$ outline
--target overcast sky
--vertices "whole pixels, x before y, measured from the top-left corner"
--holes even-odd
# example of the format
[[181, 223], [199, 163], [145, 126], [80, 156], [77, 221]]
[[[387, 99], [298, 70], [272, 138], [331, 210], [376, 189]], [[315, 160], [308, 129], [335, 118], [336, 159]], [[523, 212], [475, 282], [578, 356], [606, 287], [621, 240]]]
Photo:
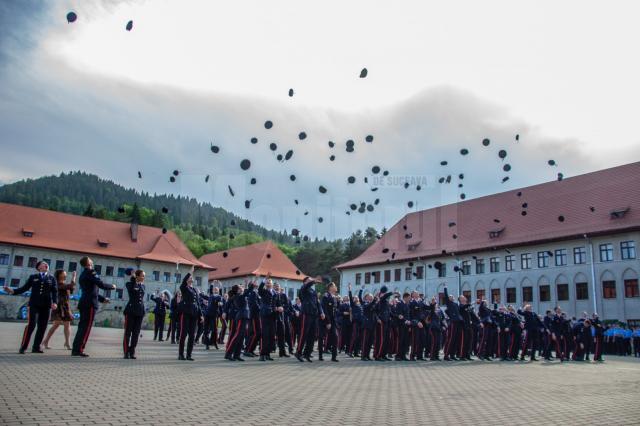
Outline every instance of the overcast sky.
[[[395, 1], [232, 1], [11, 1], [0, 3], [0, 183], [80, 169], [140, 190], [195, 196], [268, 227], [282, 230], [296, 227], [314, 236], [341, 237], [363, 226], [389, 227], [408, 211], [457, 201], [463, 192], [467, 199], [555, 179], [559, 171], [567, 177], [640, 159], [640, 135], [636, 130], [640, 80], [638, 2], [554, 1]], [[374, 212], [345, 214], [351, 204], [377, 200]], [[394, 176], [374, 193], [373, 165]], [[275, 155], [294, 150], [291, 160], [280, 163]], [[69, 10], [78, 14], [76, 23], [65, 22]], [[345, 142], [352, 138], [356, 152], [346, 153]], [[181, 171], [175, 184], [168, 181], [173, 169]], [[451, 184], [439, 185], [436, 179], [452, 175]], [[241, 171], [240, 160], [250, 159], [250, 170]], [[401, 185], [405, 176], [415, 179], [407, 190]], [[368, 77], [359, 78], [361, 68], [368, 68]], [[267, 119], [275, 124], [269, 131], [263, 127]], [[221, 148], [217, 155], [210, 151], [211, 143]], [[497, 157], [500, 149], [507, 150], [507, 159]], [[133, 20], [133, 31], [125, 31], [127, 21]], [[303, 142], [297, 138], [302, 130], [308, 135]], [[557, 161], [558, 167], [546, 165], [549, 158]], [[357, 177], [355, 185], [346, 183], [349, 176]], [[513, 167], [508, 174], [502, 170], [504, 163]], [[488, 148], [481, 145], [484, 138], [492, 140]]]

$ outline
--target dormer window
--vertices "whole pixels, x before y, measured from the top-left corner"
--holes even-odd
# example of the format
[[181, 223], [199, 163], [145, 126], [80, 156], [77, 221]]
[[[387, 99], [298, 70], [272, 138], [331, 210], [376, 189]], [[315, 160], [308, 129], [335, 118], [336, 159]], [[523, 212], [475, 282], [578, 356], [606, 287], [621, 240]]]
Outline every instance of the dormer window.
[[610, 211], [610, 219], [620, 219], [624, 217], [626, 213], [630, 210], [630, 206], [625, 208], [621, 208]]
[[103, 248], [107, 248], [109, 246], [109, 242], [101, 239], [98, 239], [97, 242], [99, 246]]
[[417, 242], [409, 244], [408, 245], [408, 251], [415, 251], [417, 249], [421, 242]]
[[33, 237], [34, 233], [34, 232], [32, 229], [28, 228], [22, 228], [22, 233], [24, 237]]
[[489, 231], [489, 238], [492, 239], [499, 238], [504, 230], [504, 228], [498, 228], [500, 229], [496, 229]]

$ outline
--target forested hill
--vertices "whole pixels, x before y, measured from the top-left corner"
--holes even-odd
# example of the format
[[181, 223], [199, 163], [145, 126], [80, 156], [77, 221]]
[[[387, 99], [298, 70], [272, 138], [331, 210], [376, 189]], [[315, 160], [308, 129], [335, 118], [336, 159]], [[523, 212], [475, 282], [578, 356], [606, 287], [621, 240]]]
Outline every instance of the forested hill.
[[[165, 206], [168, 210], [167, 218], [171, 224], [180, 225], [184, 224], [205, 225], [213, 230], [223, 230], [230, 226], [232, 220], [236, 222], [234, 228], [240, 231], [253, 232], [267, 239], [294, 244], [294, 239], [280, 232], [270, 230], [243, 219], [223, 209], [207, 203], [202, 203], [193, 198], [170, 195], [157, 195], [126, 188], [113, 182], [85, 172], [71, 172], [53, 176], [48, 176], [35, 179], [29, 179], [6, 185], [0, 187], [0, 201], [5, 202], [83, 215], [92, 204], [92, 214], [87, 214], [95, 217], [118, 220], [118, 217], [109, 217], [109, 212], [115, 212], [123, 205], [136, 205], [159, 212]], [[214, 232], [208, 238], [215, 239], [220, 235]]]
[[[250, 244], [267, 239], [276, 242], [281, 250], [305, 273], [314, 276], [320, 275], [337, 282], [337, 274], [333, 266], [357, 257], [380, 236], [375, 229], [359, 230], [347, 238], [333, 241], [298, 239], [285, 233], [267, 229], [237, 216], [221, 208], [186, 197], [150, 194], [125, 188], [111, 181], [102, 179], [97, 176], [78, 171], [58, 175], [25, 180], [0, 186], [0, 202], [10, 203], [124, 222], [136, 221], [140, 224], [173, 229], [196, 257], [212, 252]], [[164, 206], [169, 210], [166, 214], [161, 211]]]

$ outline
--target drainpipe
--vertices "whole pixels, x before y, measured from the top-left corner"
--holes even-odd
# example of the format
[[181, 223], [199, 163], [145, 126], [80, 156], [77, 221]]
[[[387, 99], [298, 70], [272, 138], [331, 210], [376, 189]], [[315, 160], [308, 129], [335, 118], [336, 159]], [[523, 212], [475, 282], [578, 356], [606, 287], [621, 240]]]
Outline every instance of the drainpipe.
[[428, 269], [427, 268], [427, 264], [423, 262], [422, 267], [423, 265], [423, 292], [425, 300], [428, 298], [427, 291], [426, 293], [427, 279], [427, 273]]
[[589, 248], [590, 258], [590, 265], [592, 281], [592, 290], [593, 308], [593, 312], [597, 314], [596, 284], [595, 265], [594, 261], [593, 246], [591, 240], [588, 238], [587, 234], [583, 234]]

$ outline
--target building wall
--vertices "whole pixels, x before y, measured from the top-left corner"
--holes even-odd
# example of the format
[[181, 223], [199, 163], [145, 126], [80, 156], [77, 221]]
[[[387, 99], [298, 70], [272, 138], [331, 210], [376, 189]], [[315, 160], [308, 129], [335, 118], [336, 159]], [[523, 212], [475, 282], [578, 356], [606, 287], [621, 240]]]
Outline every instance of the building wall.
[[[484, 251], [464, 255], [459, 257], [445, 256], [424, 261], [413, 261], [411, 279], [405, 278], [405, 268], [409, 268], [409, 262], [374, 265], [341, 271], [341, 294], [347, 294], [347, 283], [352, 283], [355, 290], [361, 287], [356, 284], [356, 274], [361, 274], [361, 283], [365, 285], [367, 291], [377, 291], [383, 285], [399, 292], [417, 290], [428, 297], [439, 296], [446, 284], [451, 294], [458, 294], [458, 283], [463, 291], [471, 292], [471, 300], [477, 299], [477, 290], [484, 290], [486, 300], [491, 301], [492, 289], [500, 290], [500, 303], [506, 304], [507, 288], [515, 288], [516, 296], [514, 305], [523, 305], [523, 288], [531, 287], [533, 309], [540, 313], [558, 305], [570, 315], [577, 315], [583, 311], [592, 312], [596, 310], [603, 319], [640, 320], [640, 299], [636, 292], [630, 297], [625, 297], [625, 279], [637, 288], [640, 271], [640, 262], [638, 255], [639, 232], [633, 232], [586, 239], [579, 239], [540, 245], [524, 246], [508, 250]], [[622, 259], [621, 242], [632, 241], [635, 245], [635, 259]], [[613, 261], [600, 260], [600, 244], [611, 244], [613, 249]], [[615, 281], [615, 298], [603, 298], [603, 281]], [[586, 263], [577, 265], [574, 261], [573, 248], [585, 247], [586, 253]], [[549, 267], [538, 267], [538, 252], [552, 251], [554, 256], [549, 258]], [[567, 249], [567, 264], [562, 266], [555, 265], [555, 252], [560, 249]], [[453, 267], [464, 261], [470, 261], [470, 275], [454, 272]], [[587, 299], [577, 299], [577, 283], [587, 282]], [[436, 261], [446, 263], [446, 276], [441, 278], [435, 268], [428, 268]], [[531, 269], [522, 269], [521, 254], [531, 253]], [[473, 256], [484, 260], [485, 273], [476, 273]], [[568, 300], [560, 300], [558, 284], [568, 284]], [[500, 266], [499, 272], [490, 272], [490, 261], [491, 257], [498, 257]], [[514, 271], [505, 271], [505, 265], [507, 255], [514, 255]], [[549, 301], [541, 301], [541, 292], [549, 285]], [[426, 272], [421, 280], [413, 275], [420, 265]], [[401, 280], [395, 281], [394, 272], [396, 268], [401, 268]], [[380, 272], [380, 282], [375, 284], [373, 272]], [[390, 282], [385, 282], [385, 270], [391, 270]], [[365, 275], [372, 272], [370, 283], [365, 284]], [[589, 250], [590, 244], [593, 248], [594, 263], [592, 262]], [[593, 274], [595, 276], [595, 299]]]
[[[150, 299], [150, 295], [165, 291], [172, 295], [179, 288], [181, 280], [191, 268], [182, 264], [178, 270], [174, 264], [146, 261], [139, 262], [134, 259], [126, 259], [91, 255], [96, 269], [100, 268], [100, 276], [103, 282], [117, 285], [117, 290], [101, 293], [111, 299], [111, 303], [104, 306], [103, 310], [113, 310], [117, 307], [124, 308], [128, 299], [124, 283], [129, 279], [124, 274], [124, 270], [130, 267], [144, 269], [146, 277], [145, 282], [146, 289], [147, 307], [152, 308], [154, 304]], [[68, 274], [67, 280], [71, 280], [71, 270], [75, 269], [79, 275], [82, 269], [78, 260], [84, 255], [79, 253], [0, 244], [0, 287], [5, 284], [14, 288], [23, 285], [28, 277], [35, 272], [35, 268], [29, 266], [29, 258], [40, 260], [46, 259], [49, 263], [51, 272], [55, 271], [57, 261], [64, 262], [62, 266]], [[4, 313], [0, 309], [0, 317], [9, 318], [16, 318], [17, 312], [12, 312], [17, 300], [22, 300], [21, 306], [27, 302], [27, 298], [8, 296], [3, 297], [14, 297], [11, 301], [5, 301]], [[195, 287], [200, 281], [200, 288], [205, 289], [207, 281], [208, 271], [197, 269], [195, 273]], [[23, 266], [14, 266], [15, 256], [23, 256]], [[113, 272], [107, 271], [107, 267], [113, 267]], [[165, 278], [165, 273], [169, 274], [167, 282]], [[154, 270], [159, 277], [154, 277]]]

